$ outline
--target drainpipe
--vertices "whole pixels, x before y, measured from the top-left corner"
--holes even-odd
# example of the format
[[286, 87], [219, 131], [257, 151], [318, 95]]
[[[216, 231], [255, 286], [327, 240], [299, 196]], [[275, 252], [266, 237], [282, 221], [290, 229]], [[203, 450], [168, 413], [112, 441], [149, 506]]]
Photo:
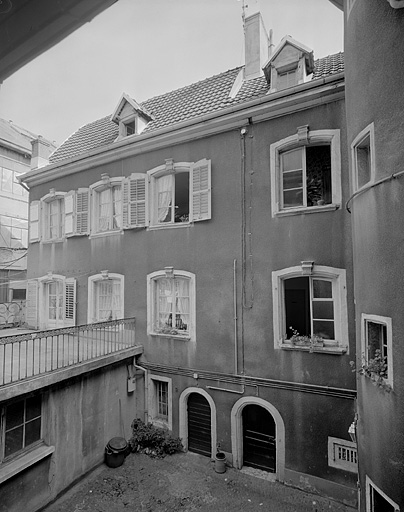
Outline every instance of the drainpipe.
[[237, 317], [237, 269], [236, 265], [238, 260], [234, 259], [233, 264], [233, 298], [234, 320], [234, 347], [235, 355], [234, 366], [234, 372], [236, 376], [238, 372], [238, 346]]
[[133, 362], [133, 367], [143, 372], [144, 374], [144, 420], [146, 424], [148, 421], [148, 373], [147, 369], [137, 364], [136, 363], [136, 357], [134, 357]]

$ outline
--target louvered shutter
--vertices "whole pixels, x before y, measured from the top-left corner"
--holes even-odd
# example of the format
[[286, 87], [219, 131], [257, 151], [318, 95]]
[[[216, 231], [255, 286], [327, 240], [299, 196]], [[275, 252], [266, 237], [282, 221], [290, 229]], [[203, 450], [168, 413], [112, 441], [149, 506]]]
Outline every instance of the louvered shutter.
[[74, 233], [74, 211], [75, 191], [69, 191], [64, 198], [64, 228], [65, 236], [72, 236]]
[[32, 201], [30, 205], [29, 212], [29, 242], [35, 242], [40, 240], [39, 223], [40, 225], [40, 201]]
[[89, 234], [89, 189], [78, 189], [76, 193], [75, 210], [75, 234], [80, 235]]
[[38, 281], [34, 279], [27, 281], [26, 311], [26, 322], [29, 327], [34, 328], [38, 328]]
[[146, 201], [147, 193], [147, 175], [139, 173], [133, 173], [129, 178], [124, 181], [123, 186], [123, 216], [124, 226], [128, 228], [143, 227], [146, 225], [147, 221]]
[[73, 278], [69, 278], [65, 280], [65, 326], [74, 326], [76, 323], [76, 280]]
[[190, 189], [191, 201], [191, 221], [196, 222], [206, 220], [211, 218], [211, 160], [204, 159], [192, 164], [190, 172], [191, 174], [191, 185]]

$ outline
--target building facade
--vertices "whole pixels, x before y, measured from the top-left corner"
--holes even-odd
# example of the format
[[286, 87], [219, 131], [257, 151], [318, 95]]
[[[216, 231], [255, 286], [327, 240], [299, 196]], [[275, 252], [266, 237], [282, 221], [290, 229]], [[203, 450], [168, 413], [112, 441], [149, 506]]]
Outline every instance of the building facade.
[[273, 474], [273, 479], [323, 494], [350, 504], [356, 504], [356, 448], [347, 431], [354, 418], [355, 380], [348, 362], [355, 357], [352, 260], [350, 217], [343, 207], [350, 194], [344, 94], [343, 54], [315, 60], [311, 50], [287, 35], [270, 56], [267, 52], [268, 39], [259, 13], [246, 18], [246, 65], [140, 104], [124, 93], [111, 116], [82, 127], [53, 154], [47, 167], [29, 172], [22, 178], [30, 189], [30, 233], [27, 319], [33, 328], [50, 329], [136, 316], [136, 335], [144, 350], [133, 369], [138, 382], [133, 416], [164, 426], [182, 438], [185, 449], [214, 458], [218, 445], [235, 468], [254, 467]]
[[[56, 146], [48, 141], [8, 121], [0, 119], [0, 272], [1, 276], [0, 283], [0, 303], [25, 300], [28, 238], [28, 190], [18, 182], [18, 177], [30, 170], [31, 166], [36, 167], [40, 164], [48, 163], [47, 158]], [[41, 144], [43, 156], [41, 163], [38, 158], [38, 144]], [[0, 315], [3, 319], [2, 310]]]

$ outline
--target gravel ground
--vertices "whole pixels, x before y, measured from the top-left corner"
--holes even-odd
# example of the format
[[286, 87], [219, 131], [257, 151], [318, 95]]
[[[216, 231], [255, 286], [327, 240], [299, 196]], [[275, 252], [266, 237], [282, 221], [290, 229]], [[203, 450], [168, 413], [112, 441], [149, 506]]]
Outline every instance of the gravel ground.
[[224, 474], [219, 474], [214, 471], [214, 464], [207, 458], [191, 453], [181, 453], [161, 459], [153, 459], [143, 454], [130, 454], [120, 468], [110, 468], [103, 464], [93, 471], [56, 501], [44, 509], [43, 512], [170, 512], [193, 512], [197, 511], [208, 512], [260, 511], [271, 512], [352, 512], [355, 510], [333, 501], [290, 488], [276, 482], [270, 482], [243, 473], [230, 467]]

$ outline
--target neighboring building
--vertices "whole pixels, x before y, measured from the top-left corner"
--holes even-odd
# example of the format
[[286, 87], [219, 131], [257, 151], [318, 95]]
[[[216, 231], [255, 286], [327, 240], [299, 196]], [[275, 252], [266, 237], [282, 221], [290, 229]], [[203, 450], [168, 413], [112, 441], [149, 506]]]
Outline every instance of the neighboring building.
[[[48, 163], [47, 159], [56, 146], [52, 143], [6, 120], [0, 119], [0, 303], [25, 300], [28, 238], [28, 191], [18, 181], [18, 177], [32, 168]], [[38, 158], [38, 147], [41, 147], [42, 159]], [[0, 324], [2, 324], [3, 314], [3, 310], [0, 310]], [[4, 307], [4, 312], [6, 320], [8, 308]]]
[[[250, 466], [268, 471], [278, 480], [351, 503], [356, 503], [356, 446], [349, 440], [348, 429], [354, 418], [355, 380], [348, 362], [355, 357], [350, 217], [343, 207], [350, 194], [345, 125], [343, 54], [338, 54], [315, 60], [311, 50], [287, 35], [269, 56], [267, 35], [258, 12], [245, 20], [247, 64], [139, 104], [124, 93], [112, 115], [82, 127], [54, 152], [47, 167], [26, 173], [23, 179], [30, 189], [30, 228], [28, 300], [27, 314], [31, 326], [44, 329], [136, 316], [137, 341], [144, 346], [144, 355], [138, 360], [136, 402], [131, 414], [165, 426], [182, 437], [185, 448], [213, 458], [218, 443], [236, 468]], [[61, 463], [57, 447], [53, 458]]]
[[[351, 213], [353, 232], [354, 278], [356, 314], [357, 368], [365, 367], [367, 375], [358, 375], [357, 426], [359, 468], [360, 510], [368, 512], [395, 512], [404, 510], [404, 320], [401, 288], [404, 281], [403, 240], [404, 211], [403, 204], [404, 180], [403, 168], [404, 154], [403, 144], [404, 130], [404, 91], [402, 85], [404, 46], [404, 0], [333, 0], [345, 12], [346, 99], [348, 144], [351, 151], [351, 196], [347, 205]], [[377, 378], [380, 385], [374, 385]]]

